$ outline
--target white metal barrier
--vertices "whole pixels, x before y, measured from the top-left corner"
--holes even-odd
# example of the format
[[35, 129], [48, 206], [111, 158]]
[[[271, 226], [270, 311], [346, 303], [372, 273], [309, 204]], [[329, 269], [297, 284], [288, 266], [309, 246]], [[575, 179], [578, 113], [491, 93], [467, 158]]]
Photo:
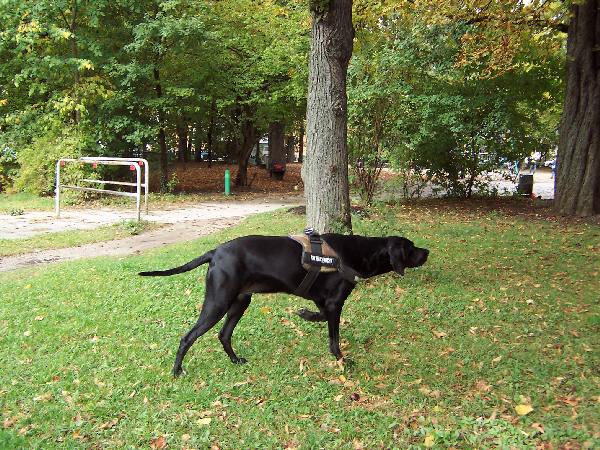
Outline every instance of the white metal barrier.
[[[141, 195], [142, 187], [144, 190], [144, 199], [146, 214], [148, 214], [148, 200], [149, 166], [147, 160], [142, 158], [96, 157], [82, 157], [77, 159], [69, 158], [62, 158], [57, 161], [55, 172], [56, 177], [55, 198], [55, 206], [56, 216], [60, 218], [60, 195], [61, 189], [68, 189], [93, 192], [98, 192], [116, 195], [132, 197], [136, 198], [137, 219], [140, 220]], [[64, 185], [60, 184], [60, 168], [68, 163], [92, 164], [95, 168], [98, 164], [106, 165], [130, 166], [131, 169], [136, 171], [136, 183], [105, 180], [83, 179], [79, 181], [87, 183], [107, 184], [129, 186], [136, 186], [136, 193], [112, 190], [78, 186]], [[142, 184], [141, 170], [142, 166], [144, 169], [144, 181]]]

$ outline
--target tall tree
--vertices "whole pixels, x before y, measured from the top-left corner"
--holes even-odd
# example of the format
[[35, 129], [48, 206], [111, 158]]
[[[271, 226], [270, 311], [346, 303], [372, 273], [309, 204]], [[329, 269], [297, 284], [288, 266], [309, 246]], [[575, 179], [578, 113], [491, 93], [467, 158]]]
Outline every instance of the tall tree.
[[309, 61], [309, 82], [307, 108], [307, 148], [303, 168], [303, 176], [307, 206], [307, 224], [320, 232], [351, 232], [352, 228], [351, 222], [348, 177], [346, 76], [349, 62], [352, 54], [354, 31], [352, 24], [352, 0], [310, 0], [310, 7], [312, 19], [311, 41]]
[[583, 216], [600, 215], [600, 34], [600, 0], [588, 0], [580, 4], [572, 4], [572, 18], [568, 29], [567, 52], [567, 83], [557, 159], [557, 176], [555, 190], [555, 208], [560, 214]]

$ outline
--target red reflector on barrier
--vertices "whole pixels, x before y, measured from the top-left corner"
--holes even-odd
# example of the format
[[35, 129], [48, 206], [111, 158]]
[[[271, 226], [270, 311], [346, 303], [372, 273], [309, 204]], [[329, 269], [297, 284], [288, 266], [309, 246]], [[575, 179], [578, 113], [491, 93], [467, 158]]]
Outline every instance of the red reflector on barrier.
[[66, 162], [64, 161], [60, 161], [60, 166], [63, 167], [65, 166]]
[[138, 163], [140, 167], [144, 165], [144, 162], [143, 161], [139, 161]]
[[130, 165], [130, 171], [135, 171], [135, 166], [134, 165]]
[[93, 163], [92, 166], [92, 168], [96, 169], [97, 167], [97, 163]]

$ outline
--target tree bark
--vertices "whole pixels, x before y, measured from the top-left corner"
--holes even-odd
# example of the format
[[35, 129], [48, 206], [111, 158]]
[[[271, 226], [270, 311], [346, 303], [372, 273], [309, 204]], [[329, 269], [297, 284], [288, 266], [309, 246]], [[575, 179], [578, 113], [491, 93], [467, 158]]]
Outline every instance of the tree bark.
[[180, 118], [177, 123], [176, 131], [178, 138], [178, 160], [181, 162], [187, 162], [188, 138], [188, 125], [184, 119]]
[[557, 158], [557, 172], [555, 190], [555, 208], [558, 213], [565, 215], [588, 216], [600, 214], [600, 0], [588, 0], [583, 3], [572, 5], [572, 18], [569, 26], [567, 44], [567, 78], [565, 99], [559, 134], [559, 144]]
[[211, 102], [210, 119], [208, 131], [207, 136], [207, 150], [208, 166], [210, 169], [212, 165], [213, 153], [213, 137], [215, 122], [215, 116], [217, 112], [216, 107], [216, 101], [213, 99]]
[[303, 128], [300, 132], [299, 141], [299, 148], [298, 161], [299, 163], [303, 163], [304, 157], [304, 133]]
[[293, 134], [287, 136], [285, 141], [286, 155], [286, 161], [289, 163], [294, 163], [295, 161], [295, 137]]
[[310, 0], [312, 21], [311, 42], [309, 61], [309, 81], [307, 111], [307, 148], [302, 171], [307, 205], [307, 225], [320, 232], [352, 232], [351, 222], [348, 177], [346, 74], [352, 51], [354, 32], [352, 25], [352, 0]]
[[235, 180], [235, 186], [247, 186], [248, 184], [247, 172], [248, 166], [248, 161], [252, 151], [258, 132], [254, 122], [251, 118], [247, 117], [242, 120], [242, 140], [237, 157], [238, 161], [238, 169]]
[[269, 169], [271, 170], [274, 164], [282, 164], [285, 169], [286, 161], [286, 153], [284, 131], [284, 125], [280, 122], [273, 122], [269, 124], [268, 142], [269, 150]]
[[[161, 111], [158, 112], [159, 132], [160, 164], [160, 192], [167, 192], [168, 174], [168, 157], [166, 141], [166, 136], [164, 122], [164, 113]], [[160, 74], [158, 68], [154, 67], [153, 71], [155, 82], [155, 90], [158, 98], [162, 98], [162, 89], [160, 81]]]

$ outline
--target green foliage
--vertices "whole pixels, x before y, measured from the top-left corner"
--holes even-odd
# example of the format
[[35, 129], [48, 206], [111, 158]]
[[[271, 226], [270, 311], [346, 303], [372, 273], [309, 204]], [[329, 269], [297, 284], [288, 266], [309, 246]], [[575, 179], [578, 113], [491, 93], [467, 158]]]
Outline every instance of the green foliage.
[[[388, 159], [398, 169], [410, 175], [425, 176], [441, 186], [448, 195], [469, 197], [478, 184], [486, 185], [485, 173], [498, 168], [502, 164], [518, 160], [536, 150], [547, 153], [556, 145], [558, 120], [562, 94], [561, 67], [563, 63], [563, 50], [552, 43], [542, 45], [534, 33], [521, 32], [519, 43], [511, 43], [510, 59], [490, 68], [491, 60], [463, 62], [465, 40], [469, 40], [474, 28], [458, 20], [432, 24], [409, 12], [400, 16], [392, 12], [379, 27], [366, 27], [359, 31], [359, 45], [349, 68], [349, 138], [351, 153], [355, 161], [362, 161], [364, 153], [373, 160]], [[489, 45], [494, 45], [490, 34]]]
[[[18, 161], [21, 167], [17, 176], [14, 181], [16, 190], [42, 195], [48, 195], [52, 193], [55, 185], [55, 169], [57, 161], [61, 158], [77, 158], [85, 154], [85, 150], [89, 145], [84, 134], [72, 127], [48, 129], [46, 134], [34, 136], [31, 143], [18, 151]], [[61, 171], [61, 184], [72, 184], [90, 171], [89, 166], [74, 164], [67, 164]]]
[[[304, 114], [307, 71], [306, 63], [308, 18], [307, 6], [299, 0], [284, 2], [238, 0], [225, 2], [178, 0], [121, 1], [117, 2], [71, 0], [26, 2], [6, 0], [0, 3], [0, 59], [5, 62], [0, 67], [0, 179], [3, 189], [14, 180], [18, 171], [30, 172], [40, 166], [38, 151], [61, 136], [88, 144], [67, 143], [55, 152], [66, 151], [58, 156], [69, 156], [75, 147], [87, 155], [128, 156], [135, 152], [159, 149], [158, 134], [161, 127], [165, 130], [167, 152], [176, 147], [178, 125], [187, 131], [197, 151], [206, 146], [209, 129], [212, 135], [213, 154], [233, 157], [242, 119], [250, 119], [263, 131], [271, 120], [280, 120], [291, 126], [301, 121]], [[35, 192], [47, 191], [47, 186], [35, 186]], [[150, 154], [151, 164], [158, 163], [158, 156]], [[17, 180], [16, 189], [24, 189], [25, 183]], [[31, 173], [18, 176], [29, 181]]]

